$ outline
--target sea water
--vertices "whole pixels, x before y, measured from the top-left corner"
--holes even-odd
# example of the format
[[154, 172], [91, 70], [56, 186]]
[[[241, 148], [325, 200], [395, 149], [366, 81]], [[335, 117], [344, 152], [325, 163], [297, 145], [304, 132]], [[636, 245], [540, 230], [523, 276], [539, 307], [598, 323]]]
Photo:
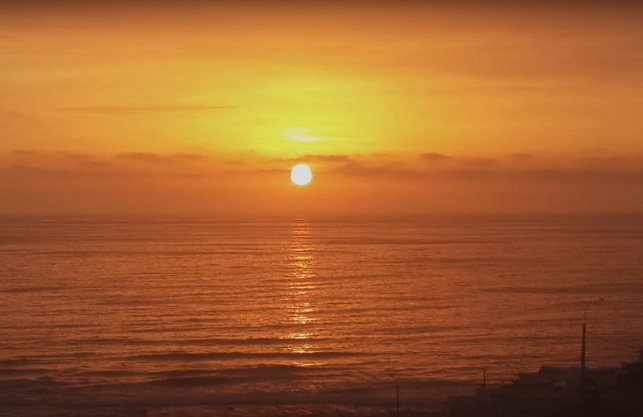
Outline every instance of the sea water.
[[0, 222], [0, 416], [167, 416], [394, 415], [399, 387], [399, 404], [407, 416], [437, 410], [448, 395], [472, 393], [486, 369], [488, 380], [510, 380], [515, 372], [534, 371], [541, 365], [579, 365], [581, 325], [587, 315], [589, 366], [619, 366], [620, 362], [634, 359], [643, 342], [643, 215], [514, 216], [466, 216], [315, 218], [235, 218], [186, 220], [10, 218]]

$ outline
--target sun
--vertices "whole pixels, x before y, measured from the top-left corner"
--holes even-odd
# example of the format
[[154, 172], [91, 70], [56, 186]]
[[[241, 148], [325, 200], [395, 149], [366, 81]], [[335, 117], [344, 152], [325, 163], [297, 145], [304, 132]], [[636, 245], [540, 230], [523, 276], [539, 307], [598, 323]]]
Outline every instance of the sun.
[[308, 185], [312, 180], [313, 176], [311, 168], [305, 164], [298, 164], [293, 167], [291, 171], [291, 180], [295, 185], [302, 186]]

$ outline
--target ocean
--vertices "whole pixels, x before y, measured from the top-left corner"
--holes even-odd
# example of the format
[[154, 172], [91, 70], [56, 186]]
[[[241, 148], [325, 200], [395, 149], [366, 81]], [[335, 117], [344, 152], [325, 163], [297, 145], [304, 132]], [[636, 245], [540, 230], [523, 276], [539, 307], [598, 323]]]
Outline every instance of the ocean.
[[636, 357], [643, 344], [643, 215], [570, 215], [444, 216], [420, 217], [266, 218], [188, 220], [4, 218], [0, 223], [0, 416], [289, 416], [395, 416], [397, 388], [402, 415], [421, 415], [438, 410], [447, 395], [472, 393], [486, 371], [488, 381], [509, 381], [514, 373], [537, 370], [541, 365], [575, 366], [579, 363], [581, 327], [585, 314], [588, 324], [588, 366], [617, 366]]

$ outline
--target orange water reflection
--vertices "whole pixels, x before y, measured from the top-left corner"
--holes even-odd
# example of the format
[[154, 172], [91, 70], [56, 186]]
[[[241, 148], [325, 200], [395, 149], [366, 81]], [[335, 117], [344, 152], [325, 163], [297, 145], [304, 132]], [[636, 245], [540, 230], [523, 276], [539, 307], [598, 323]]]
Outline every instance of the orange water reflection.
[[286, 346], [289, 353], [302, 354], [302, 360], [297, 360], [292, 363], [302, 366], [316, 365], [316, 362], [306, 360], [304, 356], [317, 351], [314, 341], [314, 335], [310, 328], [311, 324], [315, 323], [318, 319], [316, 315], [317, 308], [314, 302], [314, 298], [317, 288], [317, 282], [315, 268], [314, 247], [312, 243], [310, 225], [305, 222], [297, 222], [292, 225], [288, 256], [288, 270], [286, 275], [287, 293], [284, 304], [291, 331], [284, 338], [294, 342]]

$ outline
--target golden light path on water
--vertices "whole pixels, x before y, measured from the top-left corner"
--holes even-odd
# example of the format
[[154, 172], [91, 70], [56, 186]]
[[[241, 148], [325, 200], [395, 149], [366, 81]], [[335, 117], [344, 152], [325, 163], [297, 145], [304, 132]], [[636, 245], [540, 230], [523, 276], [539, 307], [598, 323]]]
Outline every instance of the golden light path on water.
[[[313, 341], [313, 334], [308, 327], [317, 320], [315, 313], [317, 309], [313, 301], [313, 297], [317, 288], [316, 276], [314, 267], [315, 261], [311, 240], [310, 225], [305, 222], [297, 222], [292, 225], [290, 240], [287, 280], [288, 289], [285, 304], [289, 321], [296, 326], [297, 330], [288, 334], [287, 339], [297, 340], [297, 344], [289, 345], [287, 349], [292, 353], [306, 355], [317, 351]], [[298, 366], [308, 366], [319, 365], [319, 362], [307, 360], [303, 358], [292, 363]]]

